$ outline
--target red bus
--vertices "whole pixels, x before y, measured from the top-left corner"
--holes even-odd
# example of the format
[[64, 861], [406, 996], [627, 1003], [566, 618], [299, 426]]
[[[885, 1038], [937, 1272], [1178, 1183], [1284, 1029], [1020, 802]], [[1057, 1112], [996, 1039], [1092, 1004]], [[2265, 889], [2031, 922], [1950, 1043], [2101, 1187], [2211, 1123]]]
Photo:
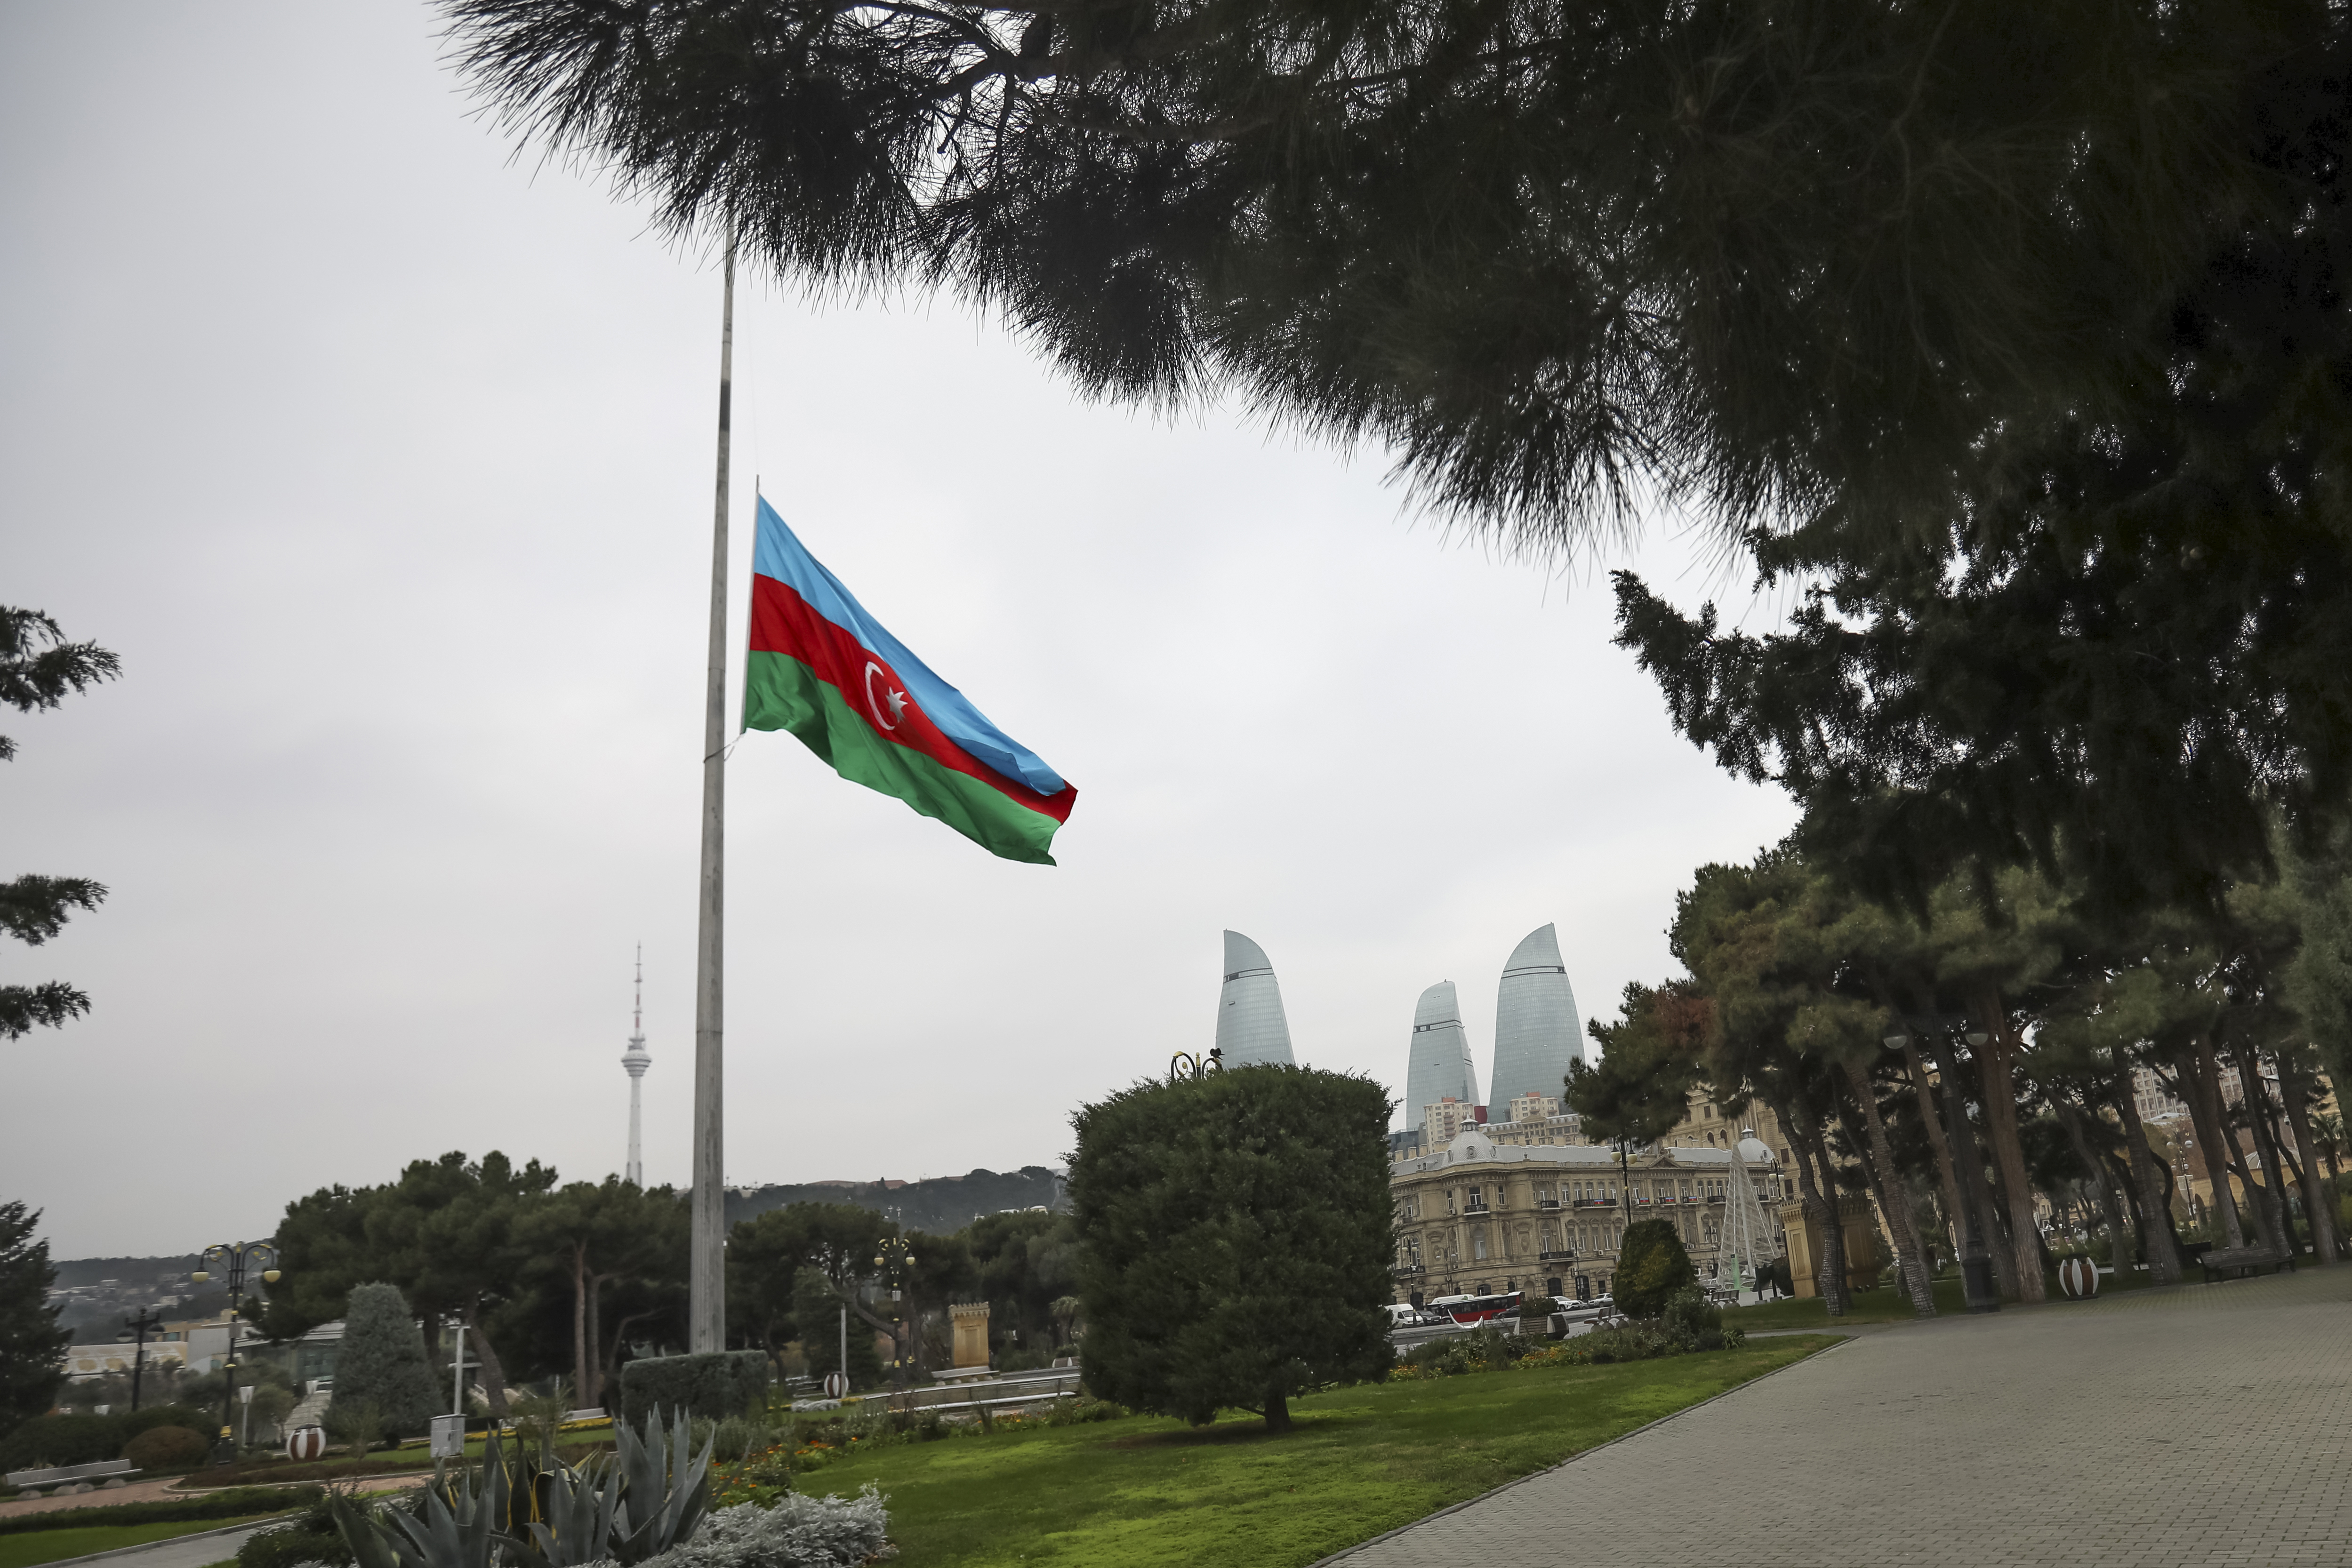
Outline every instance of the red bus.
[[1517, 1318], [1524, 1292], [1515, 1291], [1505, 1294], [1488, 1295], [1465, 1295], [1436, 1298], [1428, 1302], [1428, 1311], [1450, 1316], [1456, 1323], [1467, 1326], [1490, 1322], [1505, 1316]]

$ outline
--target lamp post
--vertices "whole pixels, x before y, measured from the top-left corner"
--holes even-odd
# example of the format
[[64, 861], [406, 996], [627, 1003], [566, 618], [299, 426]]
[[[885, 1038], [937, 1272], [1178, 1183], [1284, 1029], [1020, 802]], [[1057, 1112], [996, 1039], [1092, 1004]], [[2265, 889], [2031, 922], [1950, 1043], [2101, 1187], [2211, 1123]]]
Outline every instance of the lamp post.
[[212, 1245], [200, 1257], [201, 1267], [190, 1276], [196, 1284], [207, 1283], [215, 1267], [225, 1274], [231, 1299], [228, 1319], [228, 1349], [224, 1366], [226, 1376], [221, 1438], [215, 1454], [215, 1464], [233, 1463], [236, 1448], [231, 1436], [236, 1389], [236, 1371], [242, 1302], [248, 1270], [257, 1272], [260, 1282], [275, 1283], [280, 1276], [276, 1249], [271, 1243], [262, 1241]]
[[1200, 1079], [1212, 1072], [1222, 1071], [1222, 1048], [1213, 1047], [1205, 1056], [1185, 1052], [1178, 1052], [1171, 1059], [1169, 1081], [1171, 1084], [1186, 1079]]
[[115, 1336], [118, 1342], [134, 1343], [134, 1359], [132, 1372], [131, 1409], [135, 1414], [140, 1407], [143, 1363], [143, 1344], [145, 1333], [159, 1326], [163, 1320], [152, 1314], [143, 1305], [135, 1316], [124, 1320], [124, 1331]]
[[893, 1364], [894, 1382], [902, 1393], [907, 1385], [906, 1322], [902, 1301], [902, 1293], [907, 1277], [906, 1272], [916, 1261], [908, 1244], [902, 1237], [889, 1237], [883, 1240], [873, 1261], [875, 1268], [887, 1280], [895, 1277], [898, 1282], [890, 1285], [890, 1297], [894, 1304]]

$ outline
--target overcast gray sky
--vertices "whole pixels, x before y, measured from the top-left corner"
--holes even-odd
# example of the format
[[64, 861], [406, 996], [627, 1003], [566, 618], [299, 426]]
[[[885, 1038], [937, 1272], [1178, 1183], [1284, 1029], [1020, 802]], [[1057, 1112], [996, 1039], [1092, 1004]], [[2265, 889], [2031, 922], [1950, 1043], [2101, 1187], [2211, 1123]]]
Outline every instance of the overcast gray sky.
[[[22, 750], [0, 773], [0, 869], [96, 876], [113, 894], [47, 948], [0, 946], [0, 977], [70, 977], [95, 998], [86, 1020], [0, 1048], [0, 1194], [40, 1205], [60, 1256], [177, 1251], [270, 1230], [288, 1199], [324, 1184], [388, 1180], [410, 1158], [496, 1147], [598, 1177], [622, 1162], [632, 949], [645, 944], [647, 1178], [687, 1179], [698, 772], [719, 280], [593, 181], [524, 161], [469, 111], [423, 5], [12, 0], [0, 30], [0, 601], [39, 608], [123, 655], [122, 681], [7, 728]], [[1080, 402], [1036, 357], [950, 298], [824, 308], [758, 285], [739, 298], [735, 562], [740, 607], [753, 477], [809, 545], [905, 642], [1081, 790], [1053, 869], [1001, 862], [896, 801], [840, 780], [786, 736], [748, 737], [730, 768], [728, 1179], [901, 1178], [1061, 1160], [1072, 1108], [1211, 1043], [1224, 925], [1269, 951], [1302, 1060], [1401, 1083], [1415, 996], [1433, 981], [1458, 982], [1485, 1082], [1498, 969], [1522, 934], [1554, 920], [1582, 1011], [1610, 1016], [1623, 984], [1670, 971], [1662, 930], [1694, 865], [1752, 853], [1793, 821], [1783, 797], [1730, 781], [1671, 731], [1656, 690], [1610, 642], [1606, 568], [1633, 563], [1689, 603], [1745, 583], [1670, 529], [1568, 573], [1500, 558], [1403, 510], [1382, 456], [1275, 437], [1231, 407], [1171, 423]]]

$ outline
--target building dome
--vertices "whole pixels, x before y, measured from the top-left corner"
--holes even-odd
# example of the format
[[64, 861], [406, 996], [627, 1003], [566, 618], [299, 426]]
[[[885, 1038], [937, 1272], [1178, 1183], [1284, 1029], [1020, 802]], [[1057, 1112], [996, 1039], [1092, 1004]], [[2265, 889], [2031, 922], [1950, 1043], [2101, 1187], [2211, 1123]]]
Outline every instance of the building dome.
[[1772, 1165], [1776, 1163], [1774, 1154], [1757, 1135], [1753, 1128], [1743, 1128], [1736, 1151], [1742, 1163], [1749, 1166]]
[[1493, 1160], [1496, 1147], [1490, 1137], [1473, 1129], [1465, 1129], [1457, 1134], [1449, 1145], [1447, 1152], [1456, 1159], [1468, 1161]]

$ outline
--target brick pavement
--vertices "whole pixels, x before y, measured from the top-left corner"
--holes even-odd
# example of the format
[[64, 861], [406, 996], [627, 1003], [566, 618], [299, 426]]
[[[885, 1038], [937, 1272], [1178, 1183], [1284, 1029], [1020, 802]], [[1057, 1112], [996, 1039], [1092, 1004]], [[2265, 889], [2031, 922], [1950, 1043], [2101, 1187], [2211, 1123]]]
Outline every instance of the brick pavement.
[[1344, 1568], [1521, 1568], [1587, 1562], [1626, 1568], [1723, 1563], [1792, 1568], [2070, 1565], [2352, 1564], [2352, 1266], [2210, 1286], [2196, 1285], [1923, 1323], [1862, 1336], [1682, 1416], [1344, 1556]]

